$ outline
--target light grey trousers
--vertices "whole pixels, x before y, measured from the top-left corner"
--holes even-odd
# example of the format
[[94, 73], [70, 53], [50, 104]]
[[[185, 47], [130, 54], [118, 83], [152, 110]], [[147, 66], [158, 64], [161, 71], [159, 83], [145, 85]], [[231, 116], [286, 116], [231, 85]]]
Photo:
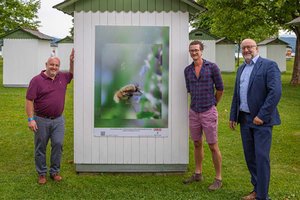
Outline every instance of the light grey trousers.
[[36, 116], [35, 117], [38, 129], [34, 136], [35, 152], [35, 162], [36, 170], [39, 175], [47, 175], [46, 153], [47, 145], [50, 138], [51, 144], [51, 150], [50, 167], [49, 174], [59, 173], [62, 154], [63, 143], [64, 135], [64, 123], [65, 121], [63, 115], [55, 119], [49, 119]]

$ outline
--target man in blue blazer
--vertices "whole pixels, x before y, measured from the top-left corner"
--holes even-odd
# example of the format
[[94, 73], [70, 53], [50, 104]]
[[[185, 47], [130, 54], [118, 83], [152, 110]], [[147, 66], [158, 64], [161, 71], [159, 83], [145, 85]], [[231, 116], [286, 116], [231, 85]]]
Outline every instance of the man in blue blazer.
[[240, 129], [246, 163], [251, 175], [251, 182], [253, 185], [253, 191], [248, 195], [242, 198], [244, 200], [258, 199], [259, 200], [269, 200], [268, 192], [270, 177], [270, 156], [269, 158], [272, 136], [272, 129], [273, 125], [279, 125], [281, 121], [279, 115], [277, 108], [281, 95], [281, 75], [277, 64], [273, 61], [260, 57], [258, 53], [258, 48], [256, 42], [251, 39], [246, 39], [241, 42], [242, 53], [245, 61], [238, 69], [235, 84], [234, 93], [232, 101], [230, 116], [230, 128], [234, 130], [237, 124], [240, 123]]

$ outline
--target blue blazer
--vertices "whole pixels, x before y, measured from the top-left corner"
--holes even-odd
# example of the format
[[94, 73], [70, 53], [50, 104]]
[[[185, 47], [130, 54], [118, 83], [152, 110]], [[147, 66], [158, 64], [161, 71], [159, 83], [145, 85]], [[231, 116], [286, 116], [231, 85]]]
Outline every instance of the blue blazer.
[[[248, 87], [247, 98], [249, 108], [252, 119], [257, 116], [264, 122], [263, 126], [268, 126], [279, 125], [281, 122], [279, 114], [277, 108], [282, 92], [281, 75], [280, 71], [276, 62], [263, 58], [259, 57], [256, 62], [254, 66], [253, 70], [251, 74]], [[231, 108], [230, 117], [230, 121], [240, 122], [239, 118], [240, 96], [240, 79], [242, 72], [245, 67], [245, 64], [242, 64], [238, 69], [236, 77], [234, 92]]]

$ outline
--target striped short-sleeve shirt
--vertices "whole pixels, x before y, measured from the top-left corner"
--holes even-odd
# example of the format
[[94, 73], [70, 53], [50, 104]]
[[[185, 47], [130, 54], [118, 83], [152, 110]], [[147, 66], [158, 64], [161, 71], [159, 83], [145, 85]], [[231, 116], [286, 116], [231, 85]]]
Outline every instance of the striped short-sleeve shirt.
[[201, 68], [200, 75], [198, 79], [195, 72], [194, 63], [191, 64], [185, 68], [184, 72], [186, 84], [187, 91], [191, 96], [191, 102], [190, 107], [193, 111], [198, 112], [204, 112], [210, 109], [214, 105], [216, 104], [215, 93], [215, 89], [219, 91], [223, 91], [224, 89], [223, 81], [221, 75], [220, 69], [216, 64], [203, 59], [203, 64]]

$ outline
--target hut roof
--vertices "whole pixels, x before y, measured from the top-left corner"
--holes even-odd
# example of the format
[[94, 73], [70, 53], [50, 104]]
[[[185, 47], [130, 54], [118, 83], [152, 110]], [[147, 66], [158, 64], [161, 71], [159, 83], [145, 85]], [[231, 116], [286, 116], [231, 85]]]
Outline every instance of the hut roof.
[[66, 37], [56, 42], [59, 43], [73, 43], [74, 42], [72, 37], [68, 36], [66, 36]]
[[289, 45], [288, 43], [278, 38], [271, 38], [264, 40], [258, 43], [257, 45], [260, 46], [267, 45], [271, 44], [272, 45], [276, 44]]
[[137, 0], [133, 1], [115, 1], [99, 0], [95, 1], [91, 0], [66, 0], [52, 7], [70, 15], [74, 13], [74, 11], [78, 12], [83, 11], [95, 11], [93, 12], [100, 11], [124, 11], [126, 12], [131, 11], [135, 12], [140, 11], [142, 12], [147, 11], [151, 12], [156, 11], [187, 11], [192, 14], [196, 14], [197, 13], [206, 11], [207, 9], [199, 4], [192, 0], [175, 0], [153, 1], [155, 0], [147, 1], [141, 1]]
[[37, 30], [35, 30], [24, 28], [18, 28], [5, 34], [0, 37], [1, 38], [11, 38], [15, 39], [28, 38], [26, 39], [33, 38], [43, 40], [49, 40], [49, 41], [53, 39], [53, 37], [47, 35], [42, 33]]
[[218, 39], [216, 42], [216, 44], [234, 44], [236, 43], [230, 40], [225, 37], [222, 38]]
[[190, 35], [190, 40], [216, 40], [220, 39], [218, 37], [210, 33], [209, 31], [201, 29], [195, 29], [191, 31], [190, 30], [189, 37]]

